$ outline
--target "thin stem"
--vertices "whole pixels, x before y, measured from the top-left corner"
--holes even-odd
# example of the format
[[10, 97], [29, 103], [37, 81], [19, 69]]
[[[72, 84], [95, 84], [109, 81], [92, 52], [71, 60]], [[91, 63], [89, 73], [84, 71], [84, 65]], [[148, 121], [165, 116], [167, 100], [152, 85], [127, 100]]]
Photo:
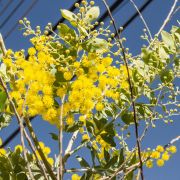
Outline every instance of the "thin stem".
[[34, 154], [37, 161], [40, 169], [45, 179], [46, 180], [48, 180], [48, 178], [44, 168], [41, 162], [38, 158], [36, 153], [36, 149], [35, 149], [34, 145], [31, 140], [24, 127], [24, 134], [31, 149], [33, 153]]
[[1, 34], [0, 32], [0, 47], [4, 56], [5, 56], [7, 51]]
[[66, 150], [65, 151], [65, 155], [69, 153], [71, 151], [73, 144], [77, 137], [79, 130], [78, 130], [74, 132], [69, 142]]
[[31, 179], [35, 180], [34, 179], [29, 163], [27, 157], [27, 151], [25, 145], [24, 138], [23, 134], [24, 128], [22, 120], [17, 111], [14, 103], [11, 98], [9, 94], [9, 92], [6, 86], [6, 85], [3, 80], [1, 76], [0, 77], [0, 82], [6, 94], [12, 108], [15, 114], [17, 120], [20, 127], [20, 136], [21, 142], [23, 149], [23, 153], [25, 160], [27, 164], [27, 169], [28, 167], [29, 174], [31, 178]]
[[136, 5], [133, 0], [130, 0], [131, 4], [132, 3], [136, 10], [138, 12], [141, 19], [144, 24], [145, 28], [146, 28], [148, 33], [151, 40], [153, 39], [151, 33], [147, 24], [141, 13]]
[[[175, 0], [167, 16], [159, 30], [157, 34], [156, 33], [156, 37], [158, 37], [167, 24], [170, 20], [174, 12], [176, 6], [178, 2], [178, 0]], [[154, 44], [155, 40], [154, 38], [149, 47]]]
[[25, 121], [31, 137], [33, 141], [40, 156], [47, 170], [47, 171], [52, 179], [55, 180], [56, 180], [56, 178], [51, 168], [51, 166], [47, 160], [39, 144], [38, 138], [37, 137], [35, 133], [31, 124], [31, 123], [28, 118], [25, 118]]
[[65, 95], [64, 97], [63, 95], [62, 100], [60, 111], [60, 115], [59, 119], [60, 119], [59, 129], [60, 127], [59, 132], [59, 165], [58, 169], [57, 178], [58, 180], [62, 180], [63, 178], [63, 113], [64, 105]]
[[136, 112], [135, 105], [133, 90], [133, 88], [130, 75], [128, 64], [125, 52], [125, 50], [122, 43], [121, 42], [120, 36], [118, 30], [116, 26], [116, 24], [109, 7], [106, 1], [107, 0], [102, 0], [104, 3], [108, 11], [110, 17], [113, 23], [114, 28], [116, 33], [118, 37], [118, 40], [120, 47], [122, 50], [123, 59], [126, 67], [128, 78], [129, 88], [131, 96], [132, 105], [134, 118], [135, 127], [135, 131], [136, 141], [138, 149], [138, 153], [140, 164], [141, 175], [141, 179], [144, 180], [143, 167], [143, 163], [141, 157], [141, 150], [139, 138], [138, 127]]

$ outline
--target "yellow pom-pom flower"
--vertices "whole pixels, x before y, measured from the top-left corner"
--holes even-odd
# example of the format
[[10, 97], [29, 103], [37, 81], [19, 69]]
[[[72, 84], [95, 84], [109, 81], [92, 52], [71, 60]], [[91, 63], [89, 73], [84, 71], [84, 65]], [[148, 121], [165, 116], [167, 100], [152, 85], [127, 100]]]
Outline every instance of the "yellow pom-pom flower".
[[71, 125], [70, 126], [74, 124], [74, 119], [72, 117], [68, 117], [66, 120], [67, 125]]
[[54, 162], [53, 158], [47, 158], [47, 160], [52, 167], [54, 163]]
[[65, 72], [63, 76], [64, 76], [64, 79], [68, 81], [72, 79], [73, 75], [71, 72]]
[[73, 174], [71, 178], [73, 180], [80, 180], [82, 178], [77, 174]]
[[168, 153], [169, 152], [166, 152], [162, 154], [162, 158], [164, 161], [168, 161], [170, 157]]
[[153, 163], [152, 160], [148, 160], [146, 163], [146, 167], [148, 168], [152, 168], [153, 167]]
[[32, 47], [28, 49], [28, 53], [31, 57], [32, 56], [36, 54], [36, 52], [35, 48]]
[[160, 145], [159, 144], [156, 148], [156, 151], [161, 152], [165, 151], [164, 150], [164, 147]]
[[153, 151], [151, 155], [151, 158], [158, 159], [160, 157], [160, 153], [157, 151]]
[[103, 104], [99, 102], [100, 103], [97, 103], [95, 108], [96, 108], [97, 111], [102, 111], [104, 109], [104, 105]]
[[21, 153], [23, 150], [23, 149], [21, 145], [17, 145], [16, 147], [15, 145], [15, 151], [19, 150]]
[[88, 140], [89, 138], [88, 134], [84, 134], [82, 137], [82, 140]]
[[164, 166], [164, 160], [162, 159], [158, 159], [156, 162], [157, 166], [161, 167]]
[[0, 156], [2, 156], [6, 154], [6, 150], [4, 149], [0, 149]]
[[167, 149], [173, 154], [177, 152], [177, 150], [176, 146], [171, 146]]

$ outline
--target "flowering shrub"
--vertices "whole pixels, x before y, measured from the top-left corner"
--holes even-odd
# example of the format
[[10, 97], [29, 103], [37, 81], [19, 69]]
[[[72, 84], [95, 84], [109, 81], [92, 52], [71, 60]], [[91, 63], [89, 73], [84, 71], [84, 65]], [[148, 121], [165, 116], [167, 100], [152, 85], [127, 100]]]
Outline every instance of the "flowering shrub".
[[[99, 24], [97, 20], [100, 13], [99, 8], [93, 2], [82, 1], [82, 4], [74, 4], [79, 11], [77, 15], [67, 10], [62, 9], [61, 14], [71, 25], [60, 23], [58, 27], [58, 33], [54, 32], [50, 23], [45, 27], [44, 33], [38, 25], [34, 31], [31, 27], [30, 22], [25, 18], [19, 21], [25, 31], [23, 36], [33, 36], [30, 40], [33, 46], [28, 49], [28, 57], [23, 49], [16, 52], [10, 49], [5, 51], [2, 59], [0, 72], [1, 78], [0, 95], [1, 99], [0, 108], [1, 115], [0, 128], [3, 128], [9, 124], [12, 117], [16, 116], [21, 128], [21, 145], [16, 146], [14, 150], [0, 148], [0, 179], [9, 179], [13, 178], [22, 179], [62, 179], [65, 174], [72, 173], [72, 179], [113, 179], [120, 174], [125, 179], [132, 179], [139, 167], [143, 179], [143, 165], [152, 168], [154, 160], [158, 166], [163, 166], [176, 151], [176, 147], [171, 143], [165, 146], [158, 145], [155, 149], [141, 149], [140, 145], [149, 127], [155, 127], [157, 121], [172, 122], [171, 117], [178, 115], [179, 101], [178, 102], [179, 91], [175, 81], [179, 76], [179, 65], [178, 58], [180, 38], [179, 27], [173, 26], [171, 32], [162, 31], [160, 36], [150, 40], [145, 30], [144, 39], [149, 42], [149, 47], [143, 47], [141, 53], [135, 57], [122, 45], [126, 38], [119, 39], [109, 30], [113, 23], [113, 19], [106, 28], [101, 21], [100, 28], [96, 29]], [[60, 153], [54, 157], [49, 157], [51, 150], [38, 140], [29, 120], [39, 115], [44, 120], [57, 127], [59, 134], [52, 134], [53, 138], [57, 140], [57, 144], [60, 148]], [[83, 148], [89, 150], [92, 160], [88, 163], [84, 157], [75, 156], [82, 169], [74, 167], [69, 158]], [[131, 149], [125, 140], [131, 138], [130, 127], [135, 127], [137, 144]], [[67, 148], [63, 147], [63, 133], [73, 134]], [[145, 125], [145, 130], [141, 136], [138, 132], [138, 126]], [[82, 139], [80, 144], [73, 144], [78, 136]], [[24, 139], [29, 143], [30, 149], [25, 148]], [[27, 124], [29, 134], [23, 126], [24, 121]], [[71, 169], [65, 168], [70, 163]], [[53, 35], [47, 35], [53, 30]]]

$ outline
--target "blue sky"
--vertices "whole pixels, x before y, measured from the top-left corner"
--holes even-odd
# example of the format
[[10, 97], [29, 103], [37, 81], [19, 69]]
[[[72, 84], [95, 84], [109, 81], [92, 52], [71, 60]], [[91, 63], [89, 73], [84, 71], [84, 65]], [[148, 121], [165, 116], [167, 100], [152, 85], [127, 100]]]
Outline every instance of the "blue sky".
[[[40, 25], [42, 28], [45, 27], [48, 22], [56, 23], [61, 16], [59, 10], [60, 8], [67, 9], [76, 1], [73, 0], [38, 0], [33, 9], [26, 17], [31, 21], [32, 26]], [[175, 137], [180, 134], [180, 122], [177, 117], [172, 125], [167, 125], [162, 122], [158, 122], [157, 128], [153, 129], [148, 133], [143, 145], [145, 147], [155, 147], [159, 144], [165, 144]], [[143, 13], [143, 16], [147, 23], [153, 35], [158, 32], [159, 29], [171, 7], [174, 1], [166, 0], [154, 0]], [[180, 142], [176, 144], [179, 151], [176, 155], [173, 156], [171, 160], [167, 162], [165, 166], [161, 168], [154, 168], [149, 170], [145, 170], [146, 180], [160, 180], [158, 179], [169, 180], [171, 179], [176, 180], [180, 180], [180, 174], [179, 170], [180, 164]], [[142, 35], [144, 26], [140, 18], [138, 18], [130, 24], [122, 34], [127, 40], [125, 46], [129, 48], [133, 55], [135, 55], [139, 53], [144, 42], [140, 37]], [[57, 145], [47, 134], [51, 132], [57, 131], [55, 127], [49, 125], [47, 122], [43, 121], [39, 118], [38, 118], [33, 121], [34, 128], [39, 137], [39, 139], [44, 141], [46, 145], [50, 146], [57, 153]], [[6, 47], [15, 50], [26, 49], [30, 46], [29, 39], [22, 36], [22, 31], [18, 30], [18, 25], [14, 30], [5, 40]], [[119, 28], [123, 23], [127, 21], [129, 18], [135, 11], [134, 7], [129, 2], [121, 8], [121, 5], [113, 14]], [[7, 33], [22, 16], [25, 12], [28, 7], [33, 1], [26, 0], [14, 15], [0, 31], [4, 37]], [[13, 118], [12, 124], [8, 128], [1, 131], [0, 136], [4, 140], [17, 126], [16, 122]], [[14, 0], [10, 5], [6, 11], [0, 17], [0, 25], [4, 20], [10, 13], [14, 7], [18, 4], [19, 0]], [[177, 13], [165, 29], [169, 31], [172, 25], [177, 25], [176, 20], [180, 18]], [[104, 12], [105, 8], [101, 0], [95, 0], [96, 4], [100, 6], [101, 12], [102, 14]], [[8, 145], [12, 147], [19, 142], [19, 135]], [[7, 2], [6, 0], [2, 0], [0, 3], [0, 13], [3, 8]], [[138, 0], [134, 0], [138, 7], [146, 1]], [[116, 0], [109, 0], [107, 1], [110, 5]], [[65, 140], [65, 145], [67, 144], [67, 140]]]

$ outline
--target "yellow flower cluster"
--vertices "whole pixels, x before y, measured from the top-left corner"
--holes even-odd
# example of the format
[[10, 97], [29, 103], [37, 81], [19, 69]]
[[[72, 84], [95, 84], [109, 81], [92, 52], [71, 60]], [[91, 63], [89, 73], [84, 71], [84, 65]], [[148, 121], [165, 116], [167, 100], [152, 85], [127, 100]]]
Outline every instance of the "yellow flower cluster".
[[155, 148], [157, 149], [151, 152], [148, 152], [149, 158], [151, 158], [147, 161], [146, 162], [146, 167], [151, 168], [153, 167], [153, 159], [156, 159], [156, 162], [157, 166], [161, 167], [164, 166], [166, 160], [167, 161], [168, 161], [172, 155], [172, 154], [176, 153], [177, 150], [175, 146], [171, 146], [165, 149], [164, 148], [163, 146], [159, 145]]
[[0, 151], [0, 156], [4, 156], [6, 154], [6, 150], [3, 148], [1, 148]]
[[[39, 142], [39, 145], [42, 150], [44, 154], [47, 159], [47, 160], [52, 167], [54, 165], [54, 161], [53, 158], [48, 157], [51, 152], [51, 149], [49, 147], [45, 146], [43, 142]], [[38, 159], [41, 160], [41, 158], [37, 150], [36, 149], [36, 154]], [[34, 158], [35, 160], [35, 155]]]
[[[70, 72], [64, 71], [64, 78], [69, 81], [74, 75], [78, 78], [72, 82], [71, 87], [71, 91], [70, 91], [67, 103], [64, 104], [64, 117], [68, 113], [72, 111], [78, 112], [84, 115], [91, 114], [94, 108], [98, 111], [102, 111], [105, 107], [104, 99], [105, 101], [110, 99], [115, 100], [119, 100], [121, 94], [116, 90], [119, 88], [123, 88], [127, 89], [128, 87], [127, 77], [127, 72], [125, 66], [120, 66], [120, 68], [115, 67], [111, 65], [113, 60], [109, 57], [100, 58], [95, 55], [90, 53], [88, 56], [84, 55], [81, 62], [74, 62], [69, 71]], [[68, 118], [67, 124], [72, 124], [73, 122], [72, 118]], [[60, 92], [64, 91], [61, 87]]]
[[18, 106], [18, 110], [19, 114], [26, 114], [29, 116], [42, 115], [44, 120], [46, 120], [53, 124], [56, 124], [58, 114], [57, 110], [54, 106], [53, 89], [53, 84], [55, 80], [55, 75], [51, 71], [51, 65], [55, 63], [55, 59], [50, 55], [49, 50], [45, 44], [47, 43], [47, 39], [45, 36], [35, 37], [30, 40], [36, 48], [32, 47], [28, 49], [29, 56], [27, 61], [23, 51], [19, 51], [14, 53], [9, 50], [5, 58], [4, 57], [4, 62], [8, 69], [8, 71], [14, 79], [14, 83], [11, 90], [11, 97], [15, 99]]
[[[41, 115], [45, 121], [46, 120], [52, 124], [59, 125], [60, 108], [55, 99], [59, 97], [61, 99], [66, 96], [63, 106], [63, 116], [67, 125], [73, 125], [74, 121], [73, 112], [77, 112], [81, 115], [86, 115], [91, 114], [94, 109], [97, 111], [102, 111], [106, 106], [105, 102], [112, 102], [112, 100], [116, 101], [120, 99], [120, 95], [118, 88], [128, 89], [128, 84], [127, 80], [128, 76], [125, 66], [116, 67], [112, 65], [113, 59], [109, 57], [101, 57], [97, 54], [90, 53], [82, 57], [81, 61], [75, 61], [75, 58], [67, 55], [60, 58], [55, 59], [51, 53], [58, 51], [51, 46], [52, 41], [47, 36], [44, 35], [40, 36], [35, 36], [30, 40], [33, 46], [28, 49], [29, 58], [25, 59], [24, 51], [13, 52], [9, 49], [3, 60], [6, 65], [12, 81], [10, 95], [16, 101], [18, 113], [21, 115], [33, 117], [31, 116]], [[66, 82], [57, 82], [56, 72], [62, 74]], [[75, 80], [71, 81], [74, 76], [75, 76]], [[67, 60], [65, 65], [63, 60]]]
[[73, 180], [80, 180], [81, 178], [82, 177], [77, 174], [73, 174], [71, 178]]

